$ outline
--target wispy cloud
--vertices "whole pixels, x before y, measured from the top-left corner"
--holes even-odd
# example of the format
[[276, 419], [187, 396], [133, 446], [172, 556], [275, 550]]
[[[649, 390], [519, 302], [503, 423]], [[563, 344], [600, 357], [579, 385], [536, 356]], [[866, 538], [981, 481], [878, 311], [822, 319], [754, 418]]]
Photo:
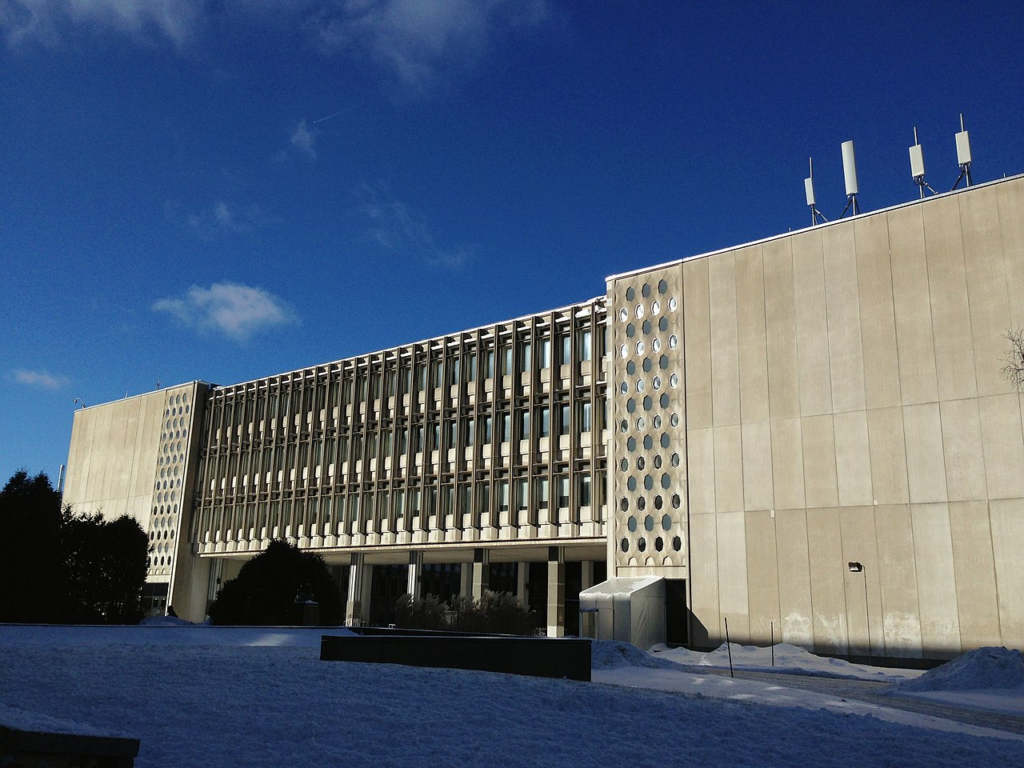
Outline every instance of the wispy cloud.
[[14, 381], [20, 384], [38, 389], [53, 391], [59, 390], [70, 382], [66, 377], [53, 375], [45, 371], [36, 371], [24, 369], [17, 369], [12, 372], [12, 377]]
[[293, 127], [289, 139], [289, 143], [295, 150], [311, 159], [316, 159], [316, 134], [310, 127], [304, 118]]
[[426, 217], [420, 212], [392, 196], [384, 185], [380, 184], [376, 186], [364, 185], [360, 188], [361, 203], [358, 210], [369, 222], [365, 233], [369, 239], [391, 254], [419, 259], [429, 264], [449, 269], [460, 269], [472, 259], [472, 249], [459, 245], [448, 247], [438, 244], [431, 226]]
[[551, 16], [547, 0], [235, 0], [230, 4], [203, 0], [0, 0], [0, 32], [13, 49], [35, 41], [54, 47], [80, 31], [118, 34], [143, 43], [169, 42], [182, 53], [219, 25], [237, 26], [241, 20], [259, 25], [292, 28], [304, 34], [327, 55], [341, 54], [369, 59], [377, 63], [406, 91], [425, 93], [454, 71], [471, 67], [503, 36], [511, 31], [538, 26]]
[[3, 0], [0, 4], [0, 27], [10, 47], [18, 47], [31, 41], [53, 46], [59, 43], [74, 29], [86, 29], [119, 33], [143, 42], [167, 40], [180, 50], [190, 42], [204, 25], [206, 3], [202, 0]]
[[325, 4], [312, 15], [311, 25], [325, 50], [332, 52], [338, 50], [368, 56], [391, 71], [400, 84], [422, 92], [430, 89], [441, 74], [456, 65], [472, 65], [498, 36], [508, 28], [538, 24], [548, 16], [546, 0], [445, 0], [348, 0]]
[[221, 235], [248, 233], [267, 220], [256, 205], [242, 206], [226, 200], [218, 200], [207, 207], [197, 211], [187, 211], [179, 201], [169, 200], [164, 203], [165, 218], [171, 222], [190, 230], [202, 240], [212, 240]]
[[244, 341], [255, 334], [275, 327], [297, 323], [297, 317], [284, 301], [261, 288], [225, 282], [212, 284], [209, 288], [191, 286], [183, 296], [160, 299], [151, 306], [154, 311], [169, 313], [187, 325], [203, 332], [215, 332], [237, 341]]

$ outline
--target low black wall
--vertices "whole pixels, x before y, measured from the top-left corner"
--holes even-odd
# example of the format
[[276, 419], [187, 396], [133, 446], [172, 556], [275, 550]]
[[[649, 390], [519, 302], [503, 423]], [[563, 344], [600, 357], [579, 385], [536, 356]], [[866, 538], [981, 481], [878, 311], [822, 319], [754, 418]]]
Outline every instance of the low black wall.
[[38, 768], [132, 768], [141, 743], [135, 739], [30, 731], [0, 725], [0, 766], [31, 766]]
[[372, 636], [350, 637], [322, 636], [320, 660], [399, 664], [414, 666], [465, 669], [587, 681], [591, 681], [591, 641], [583, 639], [504, 637]]

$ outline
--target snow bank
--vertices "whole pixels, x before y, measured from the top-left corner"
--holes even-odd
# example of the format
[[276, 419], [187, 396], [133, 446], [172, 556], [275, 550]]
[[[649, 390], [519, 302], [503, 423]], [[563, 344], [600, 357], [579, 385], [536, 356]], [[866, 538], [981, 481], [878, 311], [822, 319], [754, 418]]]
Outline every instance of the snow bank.
[[909, 680], [893, 685], [891, 690], [906, 693], [949, 691], [1009, 690], [1024, 692], [1024, 657], [1019, 650], [1009, 650], [1004, 647], [983, 647], [964, 654], [957, 658], [923, 674], [915, 680]]
[[[733, 668], [750, 671], [771, 672], [843, 679], [871, 680], [882, 682], [895, 682], [919, 676], [920, 672], [915, 670], [881, 669], [866, 665], [854, 664], [840, 659], [817, 656], [802, 648], [786, 643], [776, 644], [772, 666], [772, 647], [744, 646], [733, 643], [731, 647]], [[657, 655], [683, 665], [729, 668], [729, 646], [723, 644], [712, 652], [693, 651], [683, 648], [670, 649], [663, 645], [652, 648]]]
[[616, 669], [630, 667], [653, 669], [669, 669], [680, 670], [679, 664], [667, 658], [660, 658], [644, 651], [632, 644], [620, 641], [600, 640], [592, 642], [591, 665], [593, 669]]

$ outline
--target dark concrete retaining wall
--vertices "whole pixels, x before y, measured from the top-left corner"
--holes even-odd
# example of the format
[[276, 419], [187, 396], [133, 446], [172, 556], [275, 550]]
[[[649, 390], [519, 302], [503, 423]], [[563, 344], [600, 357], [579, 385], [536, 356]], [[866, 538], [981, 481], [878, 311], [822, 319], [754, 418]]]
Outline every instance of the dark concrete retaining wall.
[[414, 666], [465, 669], [587, 681], [591, 681], [591, 641], [582, 639], [507, 637], [368, 636], [355, 637], [322, 636], [321, 660], [400, 664]]
[[139, 740], [122, 738], [21, 730], [0, 725], [0, 765], [27, 766], [34, 768], [132, 768], [140, 746]]

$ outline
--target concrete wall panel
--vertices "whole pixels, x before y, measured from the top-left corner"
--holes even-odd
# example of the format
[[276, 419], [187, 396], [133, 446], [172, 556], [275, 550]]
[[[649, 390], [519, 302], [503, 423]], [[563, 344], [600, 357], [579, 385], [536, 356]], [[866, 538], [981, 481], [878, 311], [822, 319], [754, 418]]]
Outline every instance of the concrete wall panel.
[[1024, 499], [996, 500], [990, 502], [990, 517], [1002, 645], [1013, 648], [1024, 648], [1024, 559], [1021, 555], [1021, 543], [1024, 539]]
[[982, 499], [986, 498], [985, 464], [982, 443], [980, 419], [977, 400], [947, 401], [939, 404], [942, 430], [942, 447], [944, 456], [947, 493], [950, 501], [960, 501]]
[[922, 647], [926, 656], [948, 657], [961, 651], [959, 620], [949, 513], [946, 503], [932, 504], [911, 504], [911, 512], [913, 524], [914, 546], [921, 621]]
[[712, 399], [711, 335], [708, 277], [708, 259], [697, 259], [683, 264], [684, 317], [683, 332], [685, 351], [685, 384], [687, 429], [702, 429], [713, 425]]
[[743, 511], [716, 514], [717, 528], [719, 595], [722, 619], [728, 618], [731, 642], [750, 643], [749, 600], [747, 585], [747, 549]]
[[690, 514], [714, 513], [716, 507], [715, 494], [715, 470], [714, 429], [708, 428], [688, 432], [686, 449], [688, 484], [688, 505]]
[[1007, 288], [1007, 279], [999, 228], [998, 187], [977, 190], [975, 194], [958, 196], [959, 203], [973, 349], [978, 393], [983, 396], [1008, 392], [1007, 383], [1000, 374], [1006, 352], [1005, 334], [1011, 324]]
[[870, 216], [856, 219], [854, 225], [857, 249], [856, 267], [858, 284], [864, 373], [865, 405], [870, 409], [896, 406], [901, 403], [899, 364], [896, 339], [896, 328], [888, 233], [888, 219], [884, 216]]
[[1000, 239], [1003, 251], [1010, 319], [1010, 329], [1024, 328], [1024, 185], [1017, 183], [1012, 184], [1000, 184], [997, 189], [997, 206], [1000, 228]]
[[980, 414], [988, 497], [992, 499], [1017, 498], [1024, 497], [1024, 453], [1019, 397], [1011, 394], [979, 398], [978, 403]]
[[769, 510], [774, 508], [774, 496], [772, 462], [772, 449], [770, 424], [765, 421], [744, 424], [741, 429], [742, 446], [744, 506], [745, 510]]
[[907, 467], [902, 408], [887, 408], [867, 411], [867, 421], [870, 451], [870, 459], [873, 500], [879, 504], [904, 504], [909, 502], [909, 495]]
[[735, 256], [733, 252], [726, 252], [709, 259], [709, 272], [713, 422], [716, 427], [740, 424], [739, 362], [738, 353], [736, 281]]
[[775, 518], [769, 510], [745, 513], [745, 537], [747, 549], [747, 585], [749, 600], [750, 632], [750, 642], [759, 645], [766, 645], [771, 641], [773, 630], [776, 643], [781, 641], [781, 627], [779, 611], [779, 586]]
[[775, 509], [802, 509], [806, 506], [801, 428], [801, 420], [796, 418], [771, 421], [770, 427], [771, 450], [774, 503]]
[[838, 505], [838, 490], [836, 468], [836, 452], [833, 429], [833, 418], [829, 415], [806, 418], [802, 419], [802, 440], [805, 493], [807, 508], [833, 507]]
[[819, 231], [813, 230], [805, 233], [795, 235], [792, 239], [796, 330], [798, 355], [801, 416], [810, 416], [830, 413], [832, 409], [826, 297], [821, 235]]
[[[841, 507], [839, 514], [842, 542], [842, 561], [846, 592], [849, 633], [849, 653], [857, 655], [882, 655], [884, 651], [883, 612], [876, 542], [877, 538], [873, 506]], [[861, 563], [861, 572], [850, 572], [849, 562]]]
[[861, 344], [861, 324], [858, 294], [858, 283], [855, 239], [853, 227], [829, 227], [822, 231], [822, 243], [824, 254], [824, 265], [832, 408], [837, 413], [865, 409], [864, 365]]
[[895, 319], [896, 325], [901, 397], [904, 405], [933, 402], [939, 399], [928, 280], [928, 269], [925, 251], [922, 206], [912, 206], [888, 212]]
[[714, 451], [715, 495], [716, 509], [718, 513], [743, 511], [743, 485], [741, 427], [735, 426], [714, 428]]
[[843, 506], [868, 505], [873, 504], [871, 467], [867, 418], [866, 411], [855, 411], [836, 415], [833, 420], [835, 436], [836, 464], [839, 504]]
[[762, 249], [763, 259], [770, 413], [773, 419], [788, 419], [800, 416], [799, 384], [799, 369], [796, 330], [796, 315], [791, 241], [787, 238], [764, 244]]
[[848, 625], [845, 581], [846, 563], [843, 559], [840, 522], [838, 508], [807, 509], [808, 548], [811, 580], [811, 590], [814, 612], [814, 651], [824, 653], [845, 654], [848, 650]]
[[966, 651], [986, 645], [1000, 635], [991, 531], [989, 523], [988, 504], [984, 501], [951, 502], [949, 506], [950, 529], [952, 538], [958, 612], [962, 649]]
[[754, 246], [738, 251], [736, 255], [736, 299], [737, 307], [741, 419], [744, 423], [766, 421], [769, 417], [768, 374], [763, 266], [761, 246]]
[[938, 382], [939, 399], [944, 400], [977, 396], [974, 355], [957, 196], [935, 200], [933, 205], [921, 207], [924, 219], [929, 291], [934, 332], [936, 371]]
[[915, 658], [922, 656], [921, 620], [914, 552], [914, 535], [909, 504], [875, 507], [875, 528], [877, 533], [878, 569], [881, 589], [885, 651], [891, 656]]
[[689, 528], [691, 592], [691, 609], [695, 619], [691, 627], [692, 633], [691, 642], [698, 646], [706, 646], [720, 642], [719, 577], [716, 515], [708, 515], [691, 515]]
[[782, 641], [806, 647], [814, 647], [814, 625], [808, 542], [807, 513], [802, 508], [776, 511], [776, 534], [779, 586], [779, 608], [781, 619]]
[[942, 433], [938, 403], [911, 406], [904, 408], [904, 431], [907, 447], [907, 465], [911, 503], [939, 502], [947, 499], [944, 461], [942, 451]]

